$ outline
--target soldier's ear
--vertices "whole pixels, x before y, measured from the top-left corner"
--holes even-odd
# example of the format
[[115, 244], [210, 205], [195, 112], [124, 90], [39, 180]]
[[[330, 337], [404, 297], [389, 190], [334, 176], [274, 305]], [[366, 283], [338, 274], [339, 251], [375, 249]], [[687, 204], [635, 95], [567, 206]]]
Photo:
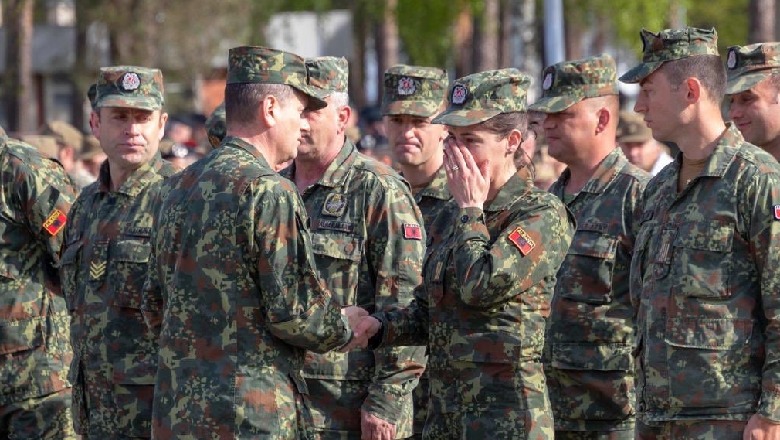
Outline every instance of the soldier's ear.
[[160, 129], [158, 135], [158, 141], [162, 140], [163, 136], [164, 138], [166, 124], [169, 116], [166, 112], [161, 112], [160, 117], [159, 124], [160, 122]]
[[513, 129], [507, 136], [507, 144], [506, 151], [507, 155], [511, 155], [513, 156], [522, 143], [523, 137], [522, 133], [517, 129]]
[[269, 127], [276, 125], [281, 102], [273, 95], [267, 95], [260, 103], [257, 111], [259, 119], [264, 122], [265, 125]]

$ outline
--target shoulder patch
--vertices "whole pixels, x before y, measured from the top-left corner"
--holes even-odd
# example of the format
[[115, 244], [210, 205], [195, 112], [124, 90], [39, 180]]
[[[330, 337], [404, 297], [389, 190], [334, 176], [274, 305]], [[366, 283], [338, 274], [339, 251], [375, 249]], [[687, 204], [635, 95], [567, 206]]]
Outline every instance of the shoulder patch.
[[403, 224], [403, 233], [405, 239], [418, 240], [422, 240], [422, 231], [419, 225], [415, 224]]
[[774, 205], [774, 210], [773, 208], [774, 214], [775, 221], [776, 220], [780, 220], [780, 205]]
[[524, 256], [528, 255], [535, 247], [535, 243], [528, 234], [523, 228], [518, 226], [518, 227], [508, 234], [508, 239], [519, 249], [520, 253]]
[[67, 216], [60, 210], [55, 208], [50, 214], [44, 222], [42, 226], [51, 236], [55, 236], [65, 225], [67, 221]]

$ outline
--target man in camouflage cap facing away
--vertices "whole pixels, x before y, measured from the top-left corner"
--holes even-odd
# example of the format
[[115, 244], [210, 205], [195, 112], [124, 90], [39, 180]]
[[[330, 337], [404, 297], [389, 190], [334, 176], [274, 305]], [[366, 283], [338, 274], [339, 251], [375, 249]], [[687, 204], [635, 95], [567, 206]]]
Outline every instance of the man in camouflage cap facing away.
[[766, 152], [744, 141], [736, 127], [723, 121], [720, 108], [726, 85], [726, 73], [717, 50], [717, 35], [714, 29], [687, 28], [653, 33], [643, 30], [644, 53], [642, 64], [626, 72], [620, 80], [642, 86], [634, 110], [642, 115], [658, 141], [676, 143], [680, 150], [678, 157], [647, 184], [640, 214], [631, 267], [631, 297], [638, 308], [636, 362], [637, 386], [637, 439], [674, 438], [719, 439], [780, 438], [780, 263], [780, 165]]
[[167, 117], [163, 109], [163, 79], [161, 70], [134, 66], [101, 67], [96, 89], [96, 108], [93, 114], [94, 132], [108, 158], [102, 165], [97, 181], [84, 189], [73, 207], [65, 236], [65, 247], [61, 263], [62, 283], [71, 316], [71, 341], [75, 354], [71, 371], [74, 388], [73, 414], [76, 431], [88, 438], [150, 437], [154, 372], [157, 368], [158, 345], [154, 334], [147, 328], [140, 310], [143, 283], [149, 268], [152, 215], [156, 208], [155, 197], [160, 182], [175, 170], [161, 158], [158, 149]]
[[547, 331], [544, 361], [557, 439], [618, 439], [633, 440], [635, 415], [633, 362], [631, 352], [634, 336], [633, 309], [629, 293], [629, 271], [634, 239], [632, 227], [635, 212], [649, 176], [628, 161], [616, 143], [616, 131], [619, 115], [618, 85], [614, 60], [607, 54], [579, 60], [562, 62], [548, 67], [543, 72], [542, 97], [529, 108], [546, 114], [543, 125], [550, 155], [568, 166], [549, 190], [559, 198], [575, 216], [577, 227], [566, 257], [558, 271]]
[[501, 439], [524, 440], [553, 438], [553, 424], [541, 360], [545, 325], [556, 272], [571, 240], [571, 227], [565, 207], [555, 196], [534, 187], [530, 172], [525, 168], [518, 171], [513, 159], [527, 129], [526, 94], [530, 79], [514, 68], [477, 73], [456, 80], [450, 89], [447, 109], [434, 118], [434, 123], [446, 124], [451, 136], [445, 142], [445, 168], [452, 199], [432, 223], [423, 275], [424, 285], [415, 291], [415, 300], [407, 308], [378, 313], [362, 319], [356, 328], [357, 334], [372, 335], [370, 347], [376, 344], [399, 345], [424, 342], [428, 344], [431, 399], [423, 437], [427, 439]]
[[225, 105], [223, 101], [211, 114], [206, 121], [205, 125], [207, 132], [209, 143], [212, 148], [217, 148], [224, 138], [226, 133], [226, 124]]
[[[432, 118], [445, 109], [448, 80], [446, 72], [440, 68], [397, 65], [385, 71], [382, 110], [391, 151], [405, 179], [410, 183], [416, 203], [421, 212], [426, 230], [451, 198], [448, 188], [443, 163], [444, 154], [443, 141], [447, 135], [446, 126], [432, 123]], [[429, 387], [427, 370], [421, 378], [413, 393], [414, 415], [413, 437], [420, 440], [427, 415]]]
[[[425, 248], [422, 230], [422, 220], [407, 185], [393, 169], [373, 159], [358, 153], [352, 142], [346, 139], [345, 129], [352, 110], [347, 103], [348, 66], [346, 58], [318, 57], [306, 59], [311, 84], [326, 94], [327, 107], [307, 111], [308, 128], [302, 129], [302, 139], [295, 162], [281, 174], [296, 183], [311, 221], [313, 250], [318, 273], [337, 300], [343, 304], [355, 304], [375, 310], [385, 310], [411, 301], [413, 289], [421, 282], [421, 269]], [[424, 349], [420, 347], [402, 347], [344, 353], [307, 354], [304, 370], [316, 435], [322, 439], [383, 439], [406, 438], [412, 434], [412, 392], [424, 368]]]
[[[145, 292], [144, 311], [147, 321], [160, 335], [160, 363], [155, 382], [153, 436], [158, 439], [201, 438], [239, 439], [284, 439], [309, 438], [311, 419], [303, 398], [307, 391], [302, 372], [305, 350], [323, 352], [342, 346], [350, 340], [351, 332], [338, 302], [317, 276], [308, 216], [293, 183], [274, 172], [296, 156], [303, 130], [309, 129], [304, 110], [324, 107], [321, 92], [309, 86], [304, 59], [293, 54], [263, 47], [240, 46], [229, 51], [225, 106], [228, 118], [227, 135], [219, 148], [164, 183], [161, 194], [164, 201], [156, 218], [152, 265]], [[354, 249], [335, 249], [346, 254]]]
[[69, 210], [77, 195], [71, 181], [60, 164], [41, 155], [34, 147], [7, 137], [0, 126], [0, 329], [0, 438], [39, 439], [75, 439], [71, 416], [71, 386], [68, 380], [68, 371], [72, 353], [68, 338], [69, 324], [66, 304], [62, 295], [57, 268], [63, 241], [63, 228], [69, 220]]
[[726, 62], [727, 74], [727, 84], [726, 91], [729, 116], [747, 141], [764, 149], [776, 159], [780, 161], [780, 43], [762, 43], [745, 46], [733, 46], [729, 48]]

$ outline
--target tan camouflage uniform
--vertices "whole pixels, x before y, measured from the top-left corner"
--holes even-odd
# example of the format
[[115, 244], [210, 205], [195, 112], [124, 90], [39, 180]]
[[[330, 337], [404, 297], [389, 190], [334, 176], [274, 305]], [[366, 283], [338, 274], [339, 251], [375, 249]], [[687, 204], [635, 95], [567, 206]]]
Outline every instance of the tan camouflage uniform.
[[[410, 115], [428, 118], [436, 115], [446, 100], [448, 81], [445, 71], [439, 68], [398, 65], [387, 70], [384, 75], [384, 89], [382, 105], [383, 116], [402, 115]], [[430, 236], [429, 227], [452, 198], [447, 187], [446, 173], [442, 165], [427, 186], [412, 194], [421, 213], [426, 230], [426, 236]], [[430, 387], [428, 370], [426, 369], [413, 392], [414, 415], [413, 438], [420, 439], [422, 434], [428, 412]]]
[[[567, 168], [549, 190], [565, 203], [576, 219], [577, 227], [570, 247], [557, 275], [545, 345], [545, 370], [555, 423], [556, 439], [634, 439], [634, 378], [631, 351], [634, 339], [633, 317], [634, 313], [629, 294], [629, 271], [634, 239], [632, 227], [634, 215], [649, 175], [631, 164], [616, 146], [601, 162], [583, 188], [570, 201], [564, 192], [571, 175]], [[548, 67], [543, 74], [543, 96], [529, 109], [546, 113], [558, 113], [585, 99], [618, 94], [615, 62], [608, 54], [581, 60], [562, 62]]]
[[68, 220], [69, 210], [76, 196], [72, 182], [58, 163], [42, 156], [33, 147], [6, 137], [4, 133], [0, 135], [0, 356], [0, 438], [75, 439], [70, 413], [71, 389], [67, 377], [72, 352], [68, 339], [68, 318], [57, 269], [63, 238], [62, 229]]
[[[314, 246], [305, 209], [294, 185], [274, 172], [257, 148], [244, 140], [228, 135], [220, 146], [198, 162], [166, 181], [160, 194], [165, 198], [156, 221], [153, 261], [144, 302], [146, 319], [160, 335], [160, 365], [156, 376], [153, 436], [158, 439], [287, 439], [310, 438], [310, 417], [302, 399], [308, 391], [302, 373], [305, 350], [324, 352], [346, 344], [352, 335], [345, 317], [341, 317], [341, 307], [315, 273]], [[290, 53], [259, 47], [239, 47], [230, 49], [228, 83], [267, 83], [288, 85], [316, 99], [322, 94], [308, 85], [304, 60]]]
[[[156, 337], [147, 327], [141, 313], [142, 288], [149, 266], [152, 230], [152, 214], [155, 208], [155, 197], [161, 181], [175, 172], [170, 164], [162, 160], [159, 155], [133, 172], [117, 191], [111, 190], [111, 179], [108, 161], [104, 162], [97, 181], [83, 190], [73, 207], [67, 228], [61, 268], [63, 286], [71, 318], [71, 340], [75, 354], [71, 370], [74, 393], [73, 413], [76, 431], [88, 438], [149, 438], [151, 434], [151, 408], [158, 349]], [[159, 70], [128, 66], [101, 68], [97, 89], [97, 110], [103, 107], [125, 107], [159, 111], [163, 104], [162, 74]], [[137, 86], [130, 81], [126, 88], [124, 78], [141, 81]]]
[[[522, 169], [506, 183], [484, 209], [472, 208], [460, 209], [454, 201], [450, 202], [429, 228], [431, 232], [423, 270], [424, 285], [415, 291], [415, 300], [408, 308], [374, 315], [383, 322], [383, 343], [394, 345], [428, 342], [431, 402], [423, 437], [427, 439], [480, 438], [505, 439], [553, 439], [553, 424], [541, 361], [545, 324], [556, 273], [570, 243], [572, 229], [564, 205], [552, 195], [535, 188], [526, 169]], [[529, 78], [514, 69], [478, 73], [457, 80], [450, 89], [448, 108], [433, 121], [453, 126], [473, 126], [504, 112], [524, 112]]]
[[[690, 181], [681, 191], [677, 190], [681, 156], [650, 181], [646, 188], [631, 265], [631, 295], [638, 304], [636, 347], [638, 431], [646, 438], [742, 439], [740, 429], [755, 412], [780, 423], [780, 277], [777, 272], [780, 267], [780, 165], [761, 149], [745, 142], [736, 128], [730, 124], [719, 139], [701, 174]], [[698, 55], [718, 55], [715, 30], [687, 28], [682, 30], [666, 30], [659, 33], [642, 32], [645, 48], [643, 63], [627, 72], [620, 80], [631, 83], [639, 82], [665, 62]]]
[[[301, 194], [311, 221], [313, 250], [318, 273], [338, 301], [346, 305], [359, 305], [370, 310], [383, 310], [410, 302], [413, 290], [421, 281], [420, 271], [425, 248], [422, 232], [422, 219], [414, 204], [406, 182], [391, 168], [359, 153], [348, 139], [339, 153], [328, 166], [318, 182], [307, 188]], [[304, 374], [309, 392], [309, 401], [317, 437], [324, 439], [361, 439], [361, 409], [395, 425], [397, 439], [411, 436], [412, 408], [411, 393], [424, 369], [424, 349], [420, 347], [402, 347], [377, 350], [360, 350], [347, 353], [307, 353]], [[335, 92], [347, 93], [347, 59], [331, 57], [307, 58], [310, 83], [329, 94]], [[282, 175], [294, 180], [296, 167], [293, 163]]]

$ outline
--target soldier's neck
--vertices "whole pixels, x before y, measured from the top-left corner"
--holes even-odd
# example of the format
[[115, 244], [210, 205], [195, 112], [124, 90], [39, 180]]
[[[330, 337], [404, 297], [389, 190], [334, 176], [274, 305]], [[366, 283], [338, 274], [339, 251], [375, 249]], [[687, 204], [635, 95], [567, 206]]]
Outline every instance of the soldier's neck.
[[411, 187], [420, 189], [425, 187], [433, 180], [443, 163], [443, 150], [442, 152], [433, 156], [427, 161], [418, 165], [404, 164], [399, 164], [399, 167], [403, 176], [407, 181]]
[[570, 174], [570, 176], [565, 186], [565, 192], [569, 194], [576, 194], [580, 192], [585, 185], [589, 182], [596, 172], [603, 161], [615, 147], [614, 144], [610, 146], [605, 145], [589, 149], [585, 148], [582, 150], [584, 154], [577, 160], [567, 164]]
[[295, 165], [293, 179], [300, 192], [302, 192], [319, 181], [325, 173], [332, 162], [340, 152], [341, 146], [334, 145], [325, 149], [314, 146], [311, 150], [304, 154], [299, 153], [295, 160]]
[[118, 191], [121, 187], [127, 180], [130, 176], [138, 167], [132, 168], [128, 168], [122, 167], [109, 161], [109, 173], [110, 187], [112, 192]]

